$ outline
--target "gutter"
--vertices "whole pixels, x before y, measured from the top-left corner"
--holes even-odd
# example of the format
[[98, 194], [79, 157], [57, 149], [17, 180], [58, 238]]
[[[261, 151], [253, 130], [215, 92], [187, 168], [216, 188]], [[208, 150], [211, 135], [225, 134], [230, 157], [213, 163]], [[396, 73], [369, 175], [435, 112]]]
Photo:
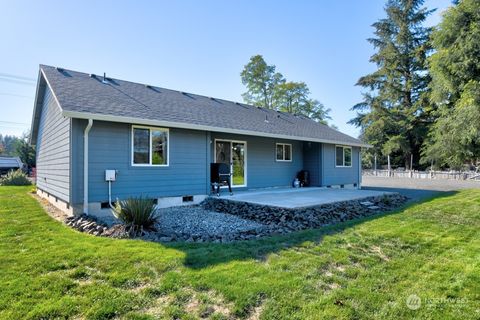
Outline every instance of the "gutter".
[[88, 172], [89, 174], [88, 167], [89, 159], [88, 155], [89, 143], [88, 139], [90, 130], [93, 124], [93, 119], [88, 119], [88, 123], [84, 131], [84, 159], [83, 170], [84, 178], [83, 176], [84, 187], [83, 208], [83, 212], [88, 215]]
[[226, 132], [236, 134], [274, 138], [281, 139], [303, 141], [318, 142], [322, 143], [369, 148], [373, 146], [360, 141], [354, 142], [350, 142], [334, 140], [303, 137], [280, 134], [275, 134], [249, 130], [215, 127], [207, 125], [202, 125], [190, 123], [174, 122], [170, 121], [154, 120], [130, 117], [99, 114], [86, 112], [70, 111], [62, 110], [62, 116], [81, 119], [92, 119], [100, 121], [104, 121], [126, 123], [153, 126], [167, 127], [216, 132]]

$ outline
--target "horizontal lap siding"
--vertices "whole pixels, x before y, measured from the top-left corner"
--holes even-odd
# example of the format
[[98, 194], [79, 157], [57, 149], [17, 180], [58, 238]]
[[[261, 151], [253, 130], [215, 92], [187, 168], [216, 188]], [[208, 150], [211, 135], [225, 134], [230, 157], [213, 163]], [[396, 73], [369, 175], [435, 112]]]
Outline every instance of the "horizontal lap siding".
[[[302, 142], [298, 141], [260, 137], [240, 135], [216, 133], [211, 133], [211, 143], [212, 161], [215, 161], [214, 148], [214, 143], [215, 139], [247, 141], [247, 188], [258, 188], [284, 186], [290, 186], [295, 178], [298, 171], [302, 170], [303, 166], [303, 161]], [[277, 162], [275, 158], [275, 153], [276, 143], [285, 143], [292, 144], [292, 162]]]
[[55, 100], [51, 91], [47, 88], [44, 96], [40, 121], [36, 148], [37, 152], [37, 166], [37, 185], [39, 189], [43, 190], [60, 199], [69, 203], [70, 201], [70, 133], [71, 123], [69, 118], [65, 118], [61, 115], [61, 111]]
[[356, 147], [352, 147], [352, 167], [336, 167], [335, 164], [336, 160], [335, 149], [335, 145], [329, 144], [323, 144], [322, 151], [323, 175], [323, 185], [326, 186], [331, 185], [350, 184], [359, 183], [359, 156], [360, 148]]
[[[117, 181], [112, 183], [112, 196], [114, 201], [117, 197], [123, 199], [132, 196], [162, 197], [206, 194], [206, 150], [205, 146], [206, 132], [180, 129], [170, 129], [169, 146], [169, 167], [136, 167], [131, 165], [131, 125], [119, 123], [98, 122], [94, 121], [89, 137], [89, 202], [103, 202], [108, 200], [108, 185], [104, 178], [106, 168], [118, 170]], [[79, 151], [77, 152], [76, 179], [78, 183], [76, 189], [77, 196], [75, 201], [80, 202], [83, 196], [83, 146], [79, 146]], [[75, 124], [77, 135], [83, 134], [86, 122], [78, 120]], [[77, 139], [77, 145], [83, 144], [83, 139]]]

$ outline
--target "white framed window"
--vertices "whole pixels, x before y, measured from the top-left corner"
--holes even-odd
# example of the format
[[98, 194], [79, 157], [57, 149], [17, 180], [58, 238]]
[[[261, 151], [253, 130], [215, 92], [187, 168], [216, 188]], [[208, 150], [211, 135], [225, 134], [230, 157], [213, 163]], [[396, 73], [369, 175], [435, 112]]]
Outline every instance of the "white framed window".
[[352, 167], [352, 149], [351, 147], [343, 146], [336, 146], [335, 154], [336, 160], [335, 165], [336, 163], [336, 167]]
[[169, 166], [169, 130], [165, 128], [137, 126], [132, 126], [132, 134], [131, 138], [132, 142], [132, 147], [131, 154], [132, 152], [131, 162], [132, 166]]
[[276, 143], [276, 161], [285, 162], [291, 162], [292, 160], [292, 145], [290, 144], [280, 143]]

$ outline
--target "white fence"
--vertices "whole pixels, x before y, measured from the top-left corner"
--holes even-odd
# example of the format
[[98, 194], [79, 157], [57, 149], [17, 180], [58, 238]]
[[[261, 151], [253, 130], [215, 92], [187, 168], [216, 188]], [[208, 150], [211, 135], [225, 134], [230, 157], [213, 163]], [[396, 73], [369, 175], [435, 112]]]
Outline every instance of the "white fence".
[[467, 172], [453, 171], [424, 171], [386, 170], [381, 170], [363, 169], [363, 176], [393, 177], [400, 178], [425, 179], [442, 179], [465, 180], [480, 180], [480, 173], [472, 171]]

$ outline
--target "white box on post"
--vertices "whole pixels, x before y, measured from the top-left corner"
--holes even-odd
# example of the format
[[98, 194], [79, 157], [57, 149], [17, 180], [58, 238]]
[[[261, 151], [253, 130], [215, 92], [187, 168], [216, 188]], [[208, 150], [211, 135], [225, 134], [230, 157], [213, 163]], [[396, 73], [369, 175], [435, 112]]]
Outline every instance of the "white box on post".
[[115, 181], [116, 179], [116, 170], [105, 170], [105, 181]]

